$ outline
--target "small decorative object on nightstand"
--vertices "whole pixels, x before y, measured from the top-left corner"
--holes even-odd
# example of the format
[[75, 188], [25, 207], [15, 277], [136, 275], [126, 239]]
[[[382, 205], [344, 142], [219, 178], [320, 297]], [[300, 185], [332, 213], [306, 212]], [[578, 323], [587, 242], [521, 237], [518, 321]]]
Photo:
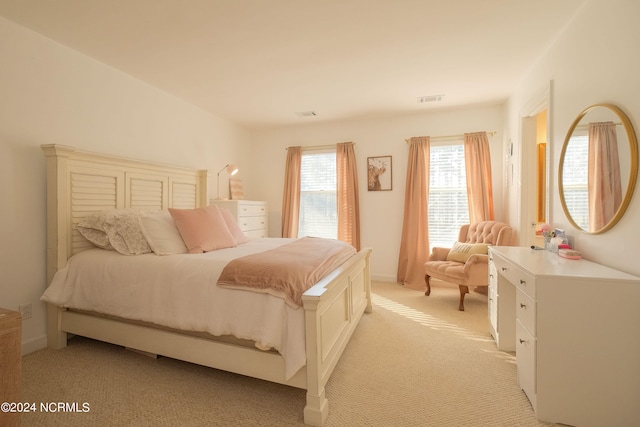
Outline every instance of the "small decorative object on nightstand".
[[[0, 403], [19, 403], [21, 399], [21, 352], [22, 318], [20, 313], [0, 308]], [[20, 413], [0, 411], [0, 426], [20, 426]]]

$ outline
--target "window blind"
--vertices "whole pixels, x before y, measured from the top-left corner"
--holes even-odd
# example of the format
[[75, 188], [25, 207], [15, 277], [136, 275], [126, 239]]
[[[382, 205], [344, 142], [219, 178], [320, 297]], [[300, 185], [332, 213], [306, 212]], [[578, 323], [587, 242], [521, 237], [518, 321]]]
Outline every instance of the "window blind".
[[430, 247], [451, 247], [453, 243], [457, 241], [460, 227], [469, 222], [469, 215], [466, 182], [466, 176], [463, 144], [456, 144], [452, 145], [439, 145], [430, 147], [430, 179], [428, 205], [429, 237]]
[[298, 237], [311, 236], [316, 237], [337, 238], [337, 186], [336, 155], [334, 151], [327, 153], [303, 153], [301, 161], [301, 181], [300, 208]]
[[576, 224], [585, 230], [589, 230], [588, 193], [588, 135], [575, 135], [571, 137], [565, 153], [562, 175], [564, 195], [566, 206]]

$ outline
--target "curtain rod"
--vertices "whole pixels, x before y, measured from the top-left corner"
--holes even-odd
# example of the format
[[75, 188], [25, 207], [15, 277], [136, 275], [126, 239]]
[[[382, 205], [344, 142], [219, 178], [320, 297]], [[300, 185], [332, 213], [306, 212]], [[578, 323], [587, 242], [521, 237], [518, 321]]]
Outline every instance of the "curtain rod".
[[[585, 129], [589, 127], [589, 124], [580, 124], [582, 125], [578, 125], [574, 128], [579, 129]], [[622, 123], [620, 122], [614, 124], [617, 126], [622, 126]]]
[[[440, 136], [430, 137], [431, 140], [444, 139], [463, 138], [465, 134], [459, 134], [455, 135], [450, 135]], [[490, 132], [486, 132], [488, 136], [492, 136], [496, 134], [498, 132], [496, 131], [492, 131]], [[410, 138], [406, 139], [405, 138], [405, 142], [409, 143], [410, 139]]]
[[[325, 149], [329, 149], [336, 148], [337, 144], [325, 144], [325, 145], [305, 146], [301, 146], [302, 151], [320, 150]], [[285, 150], [288, 150], [289, 147], [286, 147]], [[351, 144], [355, 145], [357, 144], [353, 143]]]

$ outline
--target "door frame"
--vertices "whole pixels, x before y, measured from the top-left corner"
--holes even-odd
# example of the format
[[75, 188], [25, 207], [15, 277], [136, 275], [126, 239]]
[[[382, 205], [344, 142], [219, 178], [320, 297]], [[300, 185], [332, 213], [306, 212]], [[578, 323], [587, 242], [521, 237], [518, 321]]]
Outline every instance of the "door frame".
[[551, 111], [552, 80], [549, 85], [532, 97], [519, 112], [520, 156], [520, 194], [519, 213], [520, 227], [519, 231], [520, 239], [520, 246], [527, 246], [540, 244], [536, 240], [535, 231], [538, 223], [536, 211], [537, 205], [536, 188], [537, 182], [537, 162], [531, 160], [537, 158], [537, 129], [536, 116], [543, 111], [546, 111], [546, 156], [545, 179], [546, 183], [545, 194], [545, 214], [546, 222], [550, 223], [550, 212], [552, 212], [550, 193], [553, 177], [550, 172], [551, 158], [551, 146], [550, 142], [552, 109]]

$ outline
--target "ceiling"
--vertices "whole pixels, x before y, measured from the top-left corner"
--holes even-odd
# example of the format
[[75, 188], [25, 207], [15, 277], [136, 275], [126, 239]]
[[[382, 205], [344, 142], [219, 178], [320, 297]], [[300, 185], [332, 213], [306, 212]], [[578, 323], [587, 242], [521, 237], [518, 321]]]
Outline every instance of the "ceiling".
[[[505, 100], [513, 88], [551, 44], [585, 0], [210, 0], [0, 0], [0, 15], [84, 54], [179, 97], [212, 113], [251, 129], [304, 123], [409, 114], [424, 110], [499, 103]], [[445, 95], [440, 102], [417, 103], [418, 96]], [[316, 116], [298, 115], [302, 112], [314, 112]]]

